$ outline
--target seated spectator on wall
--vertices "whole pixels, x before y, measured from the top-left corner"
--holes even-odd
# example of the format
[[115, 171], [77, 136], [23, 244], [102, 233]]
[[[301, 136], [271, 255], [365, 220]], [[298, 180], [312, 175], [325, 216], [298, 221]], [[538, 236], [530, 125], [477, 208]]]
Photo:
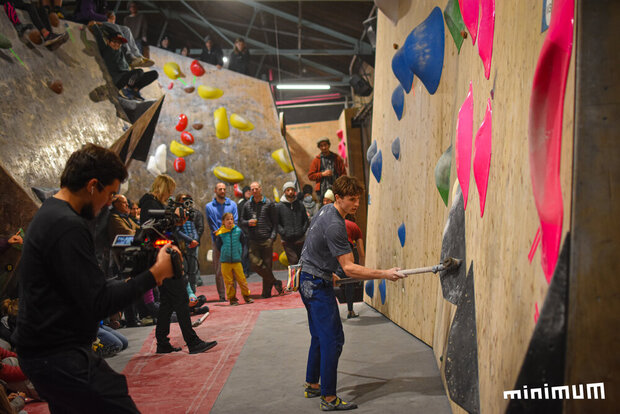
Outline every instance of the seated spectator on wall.
[[[20, 38], [29, 40], [38, 39], [35, 43], [40, 44], [43, 42], [44, 46], [55, 49], [67, 41], [70, 37], [66, 32], [61, 35], [53, 33], [48, 16], [43, 8], [39, 9], [31, 1], [17, 0], [2, 0], [7, 16], [13, 25]], [[29, 14], [32, 24], [28, 23], [22, 23], [17, 14], [16, 9], [20, 9], [25, 11]], [[31, 32], [35, 32], [33, 37]]]
[[107, 20], [106, 11], [106, 1], [102, 0], [77, 0], [73, 16], [70, 19], [79, 23], [86, 24], [91, 21], [104, 22]]
[[233, 52], [231, 53], [230, 58], [228, 69], [242, 74], [249, 75], [249, 71], [250, 55], [249, 51], [246, 46], [244, 39], [238, 38], [235, 40]]
[[125, 55], [126, 60], [129, 62], [131, 68], [146, 67], [152, 66], [155, 63], [142, 55], [129, 28], [123, 25], [116, 24], [116, 15], [111, 11], [106, 12], [107, 20], [103, 22], [104, 32], [111, 33], [119, 32], [127, 39], [127, 43], [122, 45], [122, 50]]
[[157, 79], [158, 75], [157, 71], [151, 71], [145, 72], [141, 69], [130, 69], [130, 68], [121, 50], [122, 45], [128, 41], [118, 32], [112, 33], [105, 37], [98, 23], [92, 21], [88, 24], [92, 29], [98, 45], [100, 53], [116, 87], [119, 89], [119, 95], [127, 99], [142, 101], [145, 99], [140, 95], [140, 90]]
[[223, 54], [222, 50], [219, 45], [215, 44], [210, 35], [206, 35], [204, 39], [205, 45], [200, 56], [199, 60], [206, 63], [213, 65], [217, 67], [217, 69], [221, 69], [223, 65]]
[[123, 23], [126, 26], [130, 29], [136, 42], [138, 48], [141, 54], [144, 54], [144, 48], [147, 44], [147, 35], [148, 25], [147, 20], [145, 15], [138, 13], [138, 8], [136, 2], [129, 2], [129, 8], [130, 14], [124, 18]]

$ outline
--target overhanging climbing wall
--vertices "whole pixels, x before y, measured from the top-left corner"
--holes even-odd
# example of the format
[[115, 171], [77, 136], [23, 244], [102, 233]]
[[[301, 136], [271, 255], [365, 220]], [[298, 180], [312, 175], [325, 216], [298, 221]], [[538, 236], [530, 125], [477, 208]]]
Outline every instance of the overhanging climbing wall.
[[[548, 236], [533, 253], [531, 262], [527, 259], [541, 224], [535, 202], [530, 165], [545, 155], [542, 147], [531, 146], [538, 130], [528, 130], [530, 111], [534, 75], [543, 43], [553, 27], [541, 33], [542, 2], [497, 1], [494, 17], [494, 30], [489, 31], [492, 1], [461, 1], [469, 31], [464, 25], [455, 31], [467, 33], [459, 52], [443, 16], [447, 3], [459, 10], [459, 1], [424, 1], [400, 2], [394, 23], [379, 11], [372, 138], [382, 156], [375, 155], [370, 178], [367, 247], [367, 266], [413, 268], [440, 263], [445, 228], [456, 245], [449, 252], [463, 252], [460, 278], [450, 288], [456, 296], [445, 300], [438, 274], [414, 275], [403, 281], [386, 284], [383, 304], [378, 281], [373, 296], [364, 299], [402, 327], [432, 346], [456, 411], [499, 413], [506, 408], [503, 391], [513, 389], [535, 326], [535, 318], [545, 299], [550, 275], [541, 264], [541, 249], [550, 252]], [[562, 135], [556, 172], [562, 192], [558, 203], [564, 219], [556, 234], [563, 240], [569, 226], [571, 184], [574, 89], [573, 58], [568, 45], [569, 66], [563, 115], [554, 130]], [[446, 226], [452, 206], [461, 191], [453, 188], [456, 181], [462, 181], [463, 204], [466, 208], [460, 219], [452, 217], [450, 230]], [[446, 205], [436, 186], [435, 170], [440, 157], [451, 146], [443, 172], [447, 179], [443, 185]], [[539, 88], [562, 80], [561, 72], [547, 78], [539, 75]], [[406, 90], [409, 67], [417, 68], [409, 94]], [[464, 241], [458, 241], [457, 223], [461, 223]], [[486, 193], [484, 214], [481, 218], [481, 195]], [[546, 68], [561, 68], [561, 63], [547, 63]], [[393, 66], [406, 87], [401, 90]], [[481, 11], [470, 12], [469, 7], [481, 4]], [[471, 381], [477, 367], [478, 382], [472, 386]], [[473, 30], [474, 15], [480, 26], [480, 30]], [[544, 110], [534, 106], [533, 118]], [[399, 158], [393, 154], [393, 147], [400, 147]], [[438, 44], [446, 50], [440, 60]], [[481, 55], [486, 59], [488, 80]], [[473, 46], [471, 31], [478, 36]], [[458, 365], [470, 365], [464, 372]], [[417, 28], [407, 44], [405, 39]], [[554, 200], [543, 200], [546, 207]]]
[[[165, 92], [166, 96], [152, 142], [150, 154], [154, 155], [158, 146], [165, 145], [165, 170], [177, 183], [176, 193], [186, 192], [192, 195], [197, 206], [204, 214], [204, 206], [213, 199], [215, 183], [223, 180], [214, 176], [213, 169], [221, 167], [231, 169], [244, 176], [240, 181], [230, 175], [229, 182], [239, 181], [239, 189], [255, 180], [262, 183], [263, 195], [274, 200], [274, 187], [280, 194], [283, 183], [295, 180], [293, 172], [285, 172], [272, 156], [273, 152], [282, 148], [287, 161], [288, 155], [285, 142], [280, 130], [279, 121], [268, 83], [260, 80], [223, 69], [219, 70], [210, 64], [200, 63], [205, 73], [201, 75], [200, 69], [193, 68], [200, 76], [195, 76], [191, 68], [193, 59], [156, 48], [151, 48], [151, 59], [155, 61], [153, 68], [159, 72], [159, 78], [145, 92], [145, 97], [156, 98]], [[127, 193], [132, 200], [137, 200], [149, 190], [155, 175], [147, 171], [147, 163], [133, 162], [130, 168], [129, 188]], [[203, 273], [208, 272], [203, 259], [211, 242], [207, 229], [202, 239], [201, 259]], [[175, 63], [184, 76], [172, 80], [166, 72], [171, 74], [168, 63]], [[184, 171], [175, 166], [176, 158], [183, 158]], [[216, 110], [219, 115], [217, 129], [215, 116]], [[186, 122], [180, 122], [180, 115], [185, 115]], [[230, 188], [228, 196], [234, 197]], [[244, 126], [243, 120], [250, 122]]]

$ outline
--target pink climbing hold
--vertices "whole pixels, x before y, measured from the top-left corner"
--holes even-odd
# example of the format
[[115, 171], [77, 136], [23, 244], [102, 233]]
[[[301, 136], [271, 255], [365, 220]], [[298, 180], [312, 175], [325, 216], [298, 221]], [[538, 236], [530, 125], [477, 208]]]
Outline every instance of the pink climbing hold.
[[468, 193], [471, 165], [472, 138], [473, 134], [473, 109], [472, 84], [470, 80], [469, 90], [466, 98], [459, 111], [456, 130], [456, 152], [455, 156], [457, 175], [464, 199], [464, 210], [467, 207]]
[[345, 145], [344, 141], [340, 141], [338, 145], [339, 154], [344, 161], [347, 157], [346, 144]]
[[463, 20], [472, 38], [472, 44], [475, 44], [477, 36], [478, 30], [479, 6], [479, 0], [459, 0], [459, 6]]
[[481, 17], [478, 36], [478, 45], [479, 55], [483, 63], [484, 68], [485, 78], [489, 80], [493, 48], [495, 13], [495, 0], [481, 0]]
[[173, 89], [174, 83], [172, 82], [170, 82], [169, 86], [168, 84], [168, 88], [169, 90]]
[[530, 106], [528, 133], [530, 168], [534, 198], [541, 225], [541, 264], [548, 283], [550, 283], [558, 259], [563, 223], [563, 201], [560, 180], [562, 125], [566, 82], [572, 53], [574, 16], [574, 0], [554, 0], [550, 26], [543, 44], [534, 75]]
[[473, 168], [474, 177], [479, 194], [480, 208], [480, 216], [483, 217], [487, 191], [491, 157], [492, 137], [492, 119], [491, 98], [488, 99], [486, 111], [484, 119], [476, 135]]

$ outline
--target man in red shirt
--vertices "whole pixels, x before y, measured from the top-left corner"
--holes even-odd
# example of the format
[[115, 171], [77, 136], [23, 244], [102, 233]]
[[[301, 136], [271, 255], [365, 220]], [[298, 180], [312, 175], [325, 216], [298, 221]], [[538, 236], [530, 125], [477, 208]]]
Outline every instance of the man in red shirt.
[[315, 190], [319, 198], [319, 204], [322, 204], [323, 197], [326, 191], [331, 188], [336, 179], [346, 174], [346, 169], [342, 158], [329, 150], [330, 146], [330, 140], [326, 136], [317, 140], [317, 146], [321, 151], [311, 163], [308, 175], [309, 180], [316, 181]]

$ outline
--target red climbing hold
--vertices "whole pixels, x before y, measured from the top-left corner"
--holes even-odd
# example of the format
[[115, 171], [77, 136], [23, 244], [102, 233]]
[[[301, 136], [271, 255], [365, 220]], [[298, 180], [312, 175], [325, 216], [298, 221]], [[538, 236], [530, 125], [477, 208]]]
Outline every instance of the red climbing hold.
[[180, 114], [179, 116], [179, 120], [175, 128], [176, 128], [177, 131], [184, 131], [187, 126], [188, 122], [188, 120], [185, 114]]
[[177, 173], [183, 173], [186, 167], [186, 163], [184, 159], [185, 158], [179, 157], [175, 159], [174, 164], [174, 168]]
[[234, 189], [234, 193], [235, 197], [240, 198], [243, 196], [243, 192], [239, 189], [239, 187], [238, 183], [235, 183], [233, 187]]
[[193, 135], [189, 132], [188, 131], [184, 131], [183, 133], [182, 131], [181, 138], [182, 142], [187, 145], [191, 145], [194, 143], [194, 139]]
[[279, 260], [279, 256], [278, 253], [274, 252], [272, 254], [272, 261], [274, 261], [274, 262]]
[[196, 76], [202, 76], [205, 72], [204, 68], [201, 65], [197, 60], [193, 60], [190, 67], [191, 72]]

